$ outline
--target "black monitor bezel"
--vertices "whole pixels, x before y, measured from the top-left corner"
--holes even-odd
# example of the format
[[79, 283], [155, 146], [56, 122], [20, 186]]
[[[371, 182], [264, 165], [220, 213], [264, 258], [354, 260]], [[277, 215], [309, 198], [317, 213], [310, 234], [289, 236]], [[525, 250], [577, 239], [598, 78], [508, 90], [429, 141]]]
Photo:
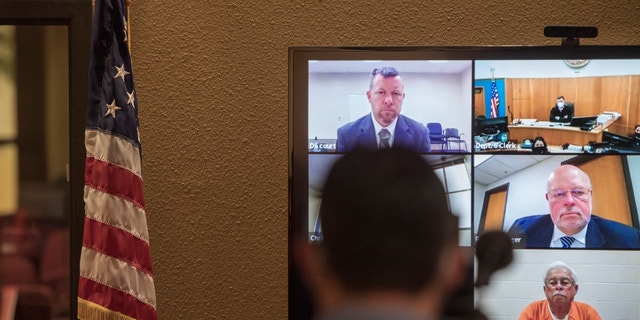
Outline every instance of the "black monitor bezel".
[[[307, 232], [308, 218], [308, 161], [309, 157], [308, 146], [308, 100], [308, 85], [307, 78], [309, 60], [469, 60], [473, 61], [480, 60], [547, 60], [640, 59], [640, 45], [595, 45], [593, 46], [476, 46], [428, 47], [289, 47], [288, 91], [289, 131], [288, 137], [289, 175], [289, 238], [290, 302], [289, 312], [290, 316], [300, 311], [299, 301], [290, 300], [299, 295], [300, 280], [295, 274], [293, 245], [299, 234]], [[469, 150], [469, 154], [478, 154], [472, 150]], [[472, 79], [475, 73], [472, 66]], [[472, 114], [469, 121], [473, 123]]]

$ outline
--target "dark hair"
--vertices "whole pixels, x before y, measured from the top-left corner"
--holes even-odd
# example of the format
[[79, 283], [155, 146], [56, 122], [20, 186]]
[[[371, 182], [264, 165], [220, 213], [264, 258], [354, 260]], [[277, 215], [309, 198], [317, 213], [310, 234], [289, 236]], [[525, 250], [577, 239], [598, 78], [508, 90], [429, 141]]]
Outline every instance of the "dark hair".
[[442, 252], [447, 244], [457, 244], [457, 219], [449, 211], [445, 191], [440, 181], [429, 164], [418, 154], [403, 149], [373, 150], [358, 149], [346, 154], [334, 164], [325, 183], [320, 210], [323, 234], [322, 244], [329, 268], [348, 289], [359, 292], [375, 289], [396, 290], [414, 293], [422, 289], [432, 281], [436, 275]]
[[557, 97], [557, 99], [561, 99], [565, 100], [565, 97], [561, 95]]
[[[536, 136], [532, 145], [532, 152], [535, 153], [548, 153], [548, 149], [547, 144], [545, 140], [542, 136]], [[536, 147], [535, 145], [537, 141], [541, 141], [543, 144], [543, 146], [541, 147]]]
[[534, 143], [538, 141], [542, 141], [545, 147], [546, 146], [547, 146], [545, 139], [541, 136], [537, 136], [536, 138], [535, 136]]
[[371, 89], [372, 87], [373, 81], [377, 74], [381, 75], [385, 78], [399, 76], [400, 74], [398, 70], [396, 68], [392, 67], [382, 67], [380, 68], [376, 68], [372, 71], [371, 75], [370, 84], [369, 88]]

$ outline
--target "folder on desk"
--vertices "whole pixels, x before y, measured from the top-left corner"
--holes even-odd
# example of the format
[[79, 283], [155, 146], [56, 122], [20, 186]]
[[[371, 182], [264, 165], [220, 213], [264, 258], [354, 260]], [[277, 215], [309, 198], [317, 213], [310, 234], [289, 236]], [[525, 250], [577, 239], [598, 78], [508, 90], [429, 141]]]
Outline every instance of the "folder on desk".
[[601, 124], [606, 122], [611, 119], [614, 118], [614, 115], [610, 114], [604, 113], [599, 115], [598, 114], [596, 122], [597, 124]]

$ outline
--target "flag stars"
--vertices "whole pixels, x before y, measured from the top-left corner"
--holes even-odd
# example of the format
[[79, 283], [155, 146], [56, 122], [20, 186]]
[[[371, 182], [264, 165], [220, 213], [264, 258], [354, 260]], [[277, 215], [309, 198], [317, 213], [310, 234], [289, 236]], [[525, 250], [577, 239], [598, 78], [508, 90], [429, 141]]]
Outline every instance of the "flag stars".
[[115, 99], [114, 99], [111, 104], [107, 104], [107, 111], [105, 115], [106, 116], [112, 115], [115, 119], [117, 109], [118, 110], [119, 110], [123, 109], [119, 107], [116, 105]]
[[135, 108], [135, 91], [134, 89], [131, 93], [127, 92], [128, 97], [128, 101], [127, 104], [129, 104], [133, 107]]
[[124, 82], [124, 77], [129, 74], [131, 73], [127, 71], [126, 71], [123, 63], [121, 66], [121, 67], [114, 66], [116, 69], [116, 76], [115, 74], [114, 78], [118, 78], [120, 77]]

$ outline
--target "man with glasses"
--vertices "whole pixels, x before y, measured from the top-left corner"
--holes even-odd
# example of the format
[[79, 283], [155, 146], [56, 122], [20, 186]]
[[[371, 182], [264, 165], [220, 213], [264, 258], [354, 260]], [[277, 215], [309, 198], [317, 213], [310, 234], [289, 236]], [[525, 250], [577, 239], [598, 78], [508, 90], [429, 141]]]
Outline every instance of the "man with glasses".
[[515, 221], [508, 232], [516, 247], [535, 248], [599, 248], [612, 249], [633, 248], [640, 249], [640, 231], [630, 226], [600, 217], [592, 214], [592, 186], [588, 175], [576, 166], [570, 165], [562, 165], [552, 172], [548, 179], [546, 198], [549, 204], [550, 214], [529, 216], [520, 218]]
[[540, 320], [547, 319], [560, 320], [564, 319], [573, 320], [601, 320], [600, 316], [594, 308], [585, 303], [574, 301], [574, 298], [578, 291], [577, 275], [569, 266], [562, 262], [558, 261], [549, 265], [545, 274], [543, 290], [547, 299], [533, 302], [526, 307], [520, 315], [519, 320]]

